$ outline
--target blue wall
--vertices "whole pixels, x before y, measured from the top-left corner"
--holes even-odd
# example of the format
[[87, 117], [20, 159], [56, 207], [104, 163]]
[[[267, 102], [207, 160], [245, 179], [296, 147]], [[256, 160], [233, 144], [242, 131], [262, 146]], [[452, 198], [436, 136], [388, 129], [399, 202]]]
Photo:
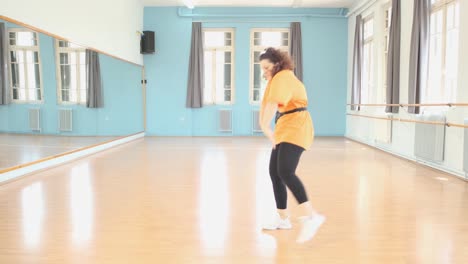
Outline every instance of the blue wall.
[[[203, 19], [203, 27], [235, 28], [235, 100], [233, 105], [225, 106], [206, 106], [201, 109], [189, 109], [185, 107], [190, 49], [192, 18], [179, 16], [177, 7], [144, 7], [144, 29], [154, 31], [156, 38], [156, 53], [144, 56], [145, 70], [148, 81], [147, 90], [147, 135], [158, 135], [214, 136], [221, 135], [252, 135], [252, 110], [259, 107], [249, 103], [250, 45], [250, 28], [285, 28], [290, 26], [290, 21], [299, 21], [302, 25], [304, 81], [309, 99], [309, 109], [314, 120], [316, 136], [342, 136], [345, 132], [347, 61], [347, 19], [339, 18], [307, 17], [302, 14], [337, 14], [342, 10], [336, 9], [243, 8], [196, 8], [195, 12]], [[233, 110], [233, 133], [221, 133], [217, 131], [217, 110], [220, 108]], [[226, 17], [209, 18], [216, 14], [222, 14]], [[236, 14], [248, 15], [252, 17], [236, 17]], [[291, 13], [296, 14], [290, 18], [283, 15]], [[267, 15], [273, 13], [280, 16], [273, 17]], [[187, 13], [187, 9], [181, 9], [183, 14]]]
[[[41, 108], [41, 134], [84, 135], [125, 135], [143, 131], [143, 110], [142, 105], [143, 99], [141, 81], [141, 67], [134, 65], [100, 54], [101, 75], [103, 84], [104, 96], [104, 108], [91, 109], [81, 105], [61, 105], [57, 103], [56, 68], [54, 38], [39, 33], [39, 38], [41, 65], [41, 74], [43, 89], [43, 103], [37, 104], [18, 104], [14, 103], [4, 106], [0, 106], [0, 132], [19, 133], [31, 133], [28, 127], [28, 108]], [[58, 109], [73, 109], [73, 132], [58, 132]], [[19, 27], [10, 23], [6, 23], [8, 27]]]

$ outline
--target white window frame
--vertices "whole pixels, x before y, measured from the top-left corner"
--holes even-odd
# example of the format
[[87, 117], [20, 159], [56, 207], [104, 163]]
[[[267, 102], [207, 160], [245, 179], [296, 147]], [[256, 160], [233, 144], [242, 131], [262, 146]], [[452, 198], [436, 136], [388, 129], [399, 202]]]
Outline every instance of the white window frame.
[[[369, 52], [370, 56], [369, 74], [367, 82], [368, 86], [361, 90], [361, 104], [368, 104], [372, 102], [372, 95], [373, 97], [375, 86], [376, 88], [375, 69], [376, 63], [374, 51], [375, 49], [375, 44], [374, 40], [376, 31], [374, 14], [371, 14], [366, 17], [363, 20], [362, 30], [363, 34], [363, 66], [362, 64], [363, 72], [363, 81], [364, 79], [364, 71], [365, 73], [364, 65], [365, 65], [364, 61], [366, 58], [364, 57], [366, 45], [371, 44], [371, 47]], [[373, 31], [372, 35], [365, 39], [365, 24], [372, 19], [373, 26], [372, 24]], [[367, 100], [362, 101], [362, 95], [366, 92]], [[369, 81], [372, 80], [372, 82]]]
[[[446, 75], [447, 67], [446, 66], [447, 56], [447, 7], [452, 4], [457, 4], [460, 9], [460, 0], [439, 0], [434, 3], [431, 2], [431, 9], [430, 14], [431, 16], [435, 13], [442, 11], [442, 24], [442, 55], [441, 53], [442, 61], [442, 65], [441, 82], [440, 80], [441, 86], [440, 90], [446, 92]], [[456, 85], [451, 92], [450, 96], [445, 96], [444, 100], [438, 100], [437, 102], [430, 100], [431, 96], [429, 96], [430, 90], [429, 91], [430, 76], [428, 75], [427, 81], [423, 91], [422, 92], [422, 97], [421, 99], [422, 103], [454, 103], [450, 100], [456, 100], [457, 95], [458, 81]], [[446, 109], [446, 107], [422, 107], [423, 111], [431, 110], [435, 111], [442, 110]], [[459, 70], [459, 66], [458, 68], [459, 59], [457, 62], [457, 70], [456, 75], [458, 78]], [[460, 20], [457, 28], [458, 33], [460, 37]], [[431, 57], [429, 54], [429, 59], [428, 63], [430, 68], [431, 62]], [[460, 42], [458, 42], [458, 55], [460, 50]], [[459, 18], [462, 16], [459, 8]], [[432, 38], [432, 33], [431, 31], [429, 37]]]
[[[86, 49], [83, 47], [78, 48], [74, 47], [60, 47], [59, 42], [62, 41], [68, 42], [70, 41], [55, 39], [55, 47], [56, 67], [56, 71], [57, 93], [58, 103], [64, 105], [86, 105], [86, 99], [85, 102], [76, 101], [62, 101], [62, 89], [61, 70], [60, 53], [76, 53], [77, 57], [77, 66], [81, 63], [79, 54], [82, 52], [86, 52]], [[77, 79], [77, 97], [81, 99], [81, 91], [79, 88], [81, 84], [79, 76]], [[79, 66], [77, 68], [77, 76], [81, 74]], [[87, 94], [84, 95], [87, 96]]]
[[[11, 93], [10, 98], [12, 103], [23, 104], [42, 104], [44, 101], [43, 80], [42, 71], [41, 55], [40, 48], [40, 35], [38, 32], [25, 28], [8, 28], [8, 51], [9, 87]], [[32, 51], [38, 53], [38, 61], [39, 73], [40, 85], [39, 89], [41, 94], [41, 100], [31, 100], [25, 99], [27, 100], [14, 99], [12, 73], [13, 75], [11, 64], [12, 64], [10, 51], [21, 52]], [[10, 32], [31, 32], [36, 33], [37, 40], [37, 46], [21, 46], [13, 45], [15, 46], [10, 45]], [[27, 67], [24, 66], [25, 76], [25, 83], [27, 84], [29, 83], [28, 76], [27, 71], [28, 73]], [[26, 98], [28, 98], [29, 89], [26, 87]]]
[[[390, 32], [391, 21], [392, 11], [392, 1], [389, 2], [383, 5], [383, 47], [382, 62], [383, 60], [382, 67], [382, 85], [383, 89], [382, 98], [383, 103], [386, 104], [387, 78], [388, 52]], [[388, 18], [387, 16], [388, 13]]]
[[[235, 62], [234, 58], [235, 58], [234, 54], [235, 50], [235, 32], [234, 28], [203, 28], [202, 31], [203, 37], [206, 32], [218, 32], [231, 33], [231, 46], [218, 47], [212, 48], [214, 47], [204, 47], [204, 51], [211, 51], [215, 53], [218, 51], [222, 51], [226, 52], [227, 51], [231, 52], [231, 89], [230, 87], [231, 93], [231, 101], [216, 102], [216, 78], [213, 78], [212, 91], [212, 98], [210, 102], [206, 102], [204, 97], [203, 100], [203, 105], [230, 105], [234, 104], [235, 100], [235, 80], [234, 76]], [[212, 76], [216, 76], [216, 63], [213, 59]], [[206, 63], [208, 62], [203, 62]]]
[[258, 105], [261, 103], [262, 97], [264, 93], [264, 89], [261, 88], [260, 93], [259, 100], [254, 102], [254, 76], [255, 52], [261, 52], [265, 51], [265, 49], [270, 47], [264, 46], [258, 46], [254, 45], [254, 36], [256, 32], [275, 32], [288, 33], [288, 45], [286, 46], [275, 47], [283, 51], [290, 53], [291, 35], [290, 28], [252, 28], [250, 36], [250, 69], [249, 92], [249, 101], [251, 105]]

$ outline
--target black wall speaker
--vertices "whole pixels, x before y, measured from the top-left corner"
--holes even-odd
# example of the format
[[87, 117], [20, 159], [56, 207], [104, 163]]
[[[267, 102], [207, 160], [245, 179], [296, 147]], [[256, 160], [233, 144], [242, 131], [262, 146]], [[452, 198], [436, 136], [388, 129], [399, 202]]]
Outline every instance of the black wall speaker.
[[140, 53], [143, 54], [151, 54], [155, 52], [155, 35], [154, 31], [143, 31], [143, 35], [141, 36], [140, 47]]

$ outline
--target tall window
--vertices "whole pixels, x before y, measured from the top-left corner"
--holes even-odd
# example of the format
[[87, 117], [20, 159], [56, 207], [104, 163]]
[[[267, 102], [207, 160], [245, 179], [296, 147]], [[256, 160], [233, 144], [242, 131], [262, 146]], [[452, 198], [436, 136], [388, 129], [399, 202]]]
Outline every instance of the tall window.
[[10, 76], [10, 83], [12, 91], [12, 100], [15, 102], [38, 102], [42, 101], [41, 74], [40, 66], [38, 33], [24, 29], [9, 29], [9, 62], [11, 75]]
[[382, 66], [383, 72], [382, 71], [383, 80], [383, 102], [386, 103], [387, 78], [388, 58], [389, 44], [390, 30], [392, 11], [391, 3], [388, 3], [388, 4], [384, 6], [384, 41], [383, 68]]
[[229, 104], [233, 102], [234, 88], [233, 84], [234, 54], [234, 33], [233, 29], [204, 29], [204, 79], [204, 104]]
[[422, 101], [425, 103], [447, 103], [456, 101], [456, 96], [458, 68], [459, 32], [459, 0], [431, 0], [430, 46], [429, 63], [429, 71], [427, 87], [422, 94]]
[[263, 74], [261, 68], [259, 58], [260, 54], [268, 47], [274, 47], [279, 49], [283, 51], [289, 52], [289, 47], [290, 43], [289, 38], [290, 35], [288, 27], [284, 29], [252, 29], [251, 34], [251, 76], [250, 95], [251, 103], [258, 103], [262, 99], [264, 91], [266, 87], [267, 81], [263, 78]]
[[363, 64], [362, 71], [363, 69], [361, 96], [361, 103], [369, 103], [374, 86], [374, 58], [373, 54], [374, 46], [374, 18], [371, 16], [364, 19], [363, 29], [364, 35], [363, 58]]
[[56, 49], [57, 71], [57, 84], [59, 102], [63, 103], [82, 104], [86, 103], [87, 90], [86, 87], [86, 80], [85, 49], [82, 47], [66, 41], [60, 40], [56, 40]]

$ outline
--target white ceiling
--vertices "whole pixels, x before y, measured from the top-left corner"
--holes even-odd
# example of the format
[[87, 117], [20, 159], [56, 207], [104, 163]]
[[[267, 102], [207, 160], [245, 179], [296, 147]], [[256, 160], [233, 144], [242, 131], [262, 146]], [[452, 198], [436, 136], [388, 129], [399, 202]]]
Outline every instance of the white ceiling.
[[[191, 1], [195, 7], [205, 7], [209, 6], [216, 7], [250, 7], [254, 6], [263, 7], [261, 6], [270, 7], [319, 7], [340, 8], [344, 7], [348, 8], [357, 3], [360, 0], [191, 0]], [[184, 0], [142, 0], [144, 6], [184, 6]]]

